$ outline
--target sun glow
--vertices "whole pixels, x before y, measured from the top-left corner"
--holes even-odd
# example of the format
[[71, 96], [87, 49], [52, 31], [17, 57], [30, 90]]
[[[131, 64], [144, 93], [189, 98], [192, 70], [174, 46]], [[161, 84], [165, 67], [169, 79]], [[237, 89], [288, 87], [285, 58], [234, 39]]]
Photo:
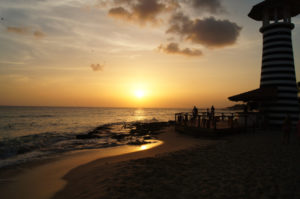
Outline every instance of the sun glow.
[[136, 90], [134, 93], [136, 97], [140, 99], [144, 97], [145, 96], [145, 92], [142, 90]]

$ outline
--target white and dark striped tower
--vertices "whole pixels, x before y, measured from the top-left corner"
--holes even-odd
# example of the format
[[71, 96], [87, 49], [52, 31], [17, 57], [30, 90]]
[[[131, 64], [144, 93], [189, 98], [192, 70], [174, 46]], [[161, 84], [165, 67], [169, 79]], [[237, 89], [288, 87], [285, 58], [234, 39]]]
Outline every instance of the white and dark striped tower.
[[275, 87], [277, 90], [277, 98], [275, 101], [262, 104], [261, 110], [267, 114], [270, 124], [276, 125], [280, 125], [288, 115], [295, 124], [299, 116], [299, 104], [297, 96], [297, 89], [295, 71], [291, 32], [294, 28], [294, 24], [291, 22], [291, 18], [299, 14], [300, 12], [300, 0], [266, 0], [254, 6], [249, 14], [249, 17], [258, 21], [262, 21], [262, 26], [259, 31], [263, 34], [263, 50], [260, 87]]

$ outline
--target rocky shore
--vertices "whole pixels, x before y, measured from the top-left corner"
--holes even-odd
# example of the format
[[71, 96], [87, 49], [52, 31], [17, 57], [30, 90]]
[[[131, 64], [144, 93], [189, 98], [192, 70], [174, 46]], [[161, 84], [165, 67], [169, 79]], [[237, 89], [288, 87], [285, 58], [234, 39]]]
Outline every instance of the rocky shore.
[[117, 142], [122, 142], [131, 145], [140, 145], [148, 143], [150, 143], [146, 140], [155, 139], [155, 135], [159, 134], [162, 129], [169, 126], [174, 123], [171, 121], [167, 122], [151, 122], [147, 123], [141, 122], [119, 123], [113, 124], [108, 124], [99, 126], [92, 130], [86, 133], [77, 135], [75, 139], [92, 139], [96, 138], [109, 137], [112, 139], [117, 140]]

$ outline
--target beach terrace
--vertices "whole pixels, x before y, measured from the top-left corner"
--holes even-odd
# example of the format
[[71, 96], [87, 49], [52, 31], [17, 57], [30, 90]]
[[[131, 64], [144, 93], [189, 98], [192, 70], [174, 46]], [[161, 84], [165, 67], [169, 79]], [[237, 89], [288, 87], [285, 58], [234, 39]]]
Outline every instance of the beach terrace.
[[250, 131], [254, 131], [259, 128], [263, 128], [266, 126], [263, 115], [258, 112], [217, 112], [213, 114], [206, 112], [201, 112], [196, 115], [190, 112], [181, 112], [179, 113], [175, 113], [175, 127], [177, 131], [198, 136], [222, 136], [236, 133], [241, 132]]

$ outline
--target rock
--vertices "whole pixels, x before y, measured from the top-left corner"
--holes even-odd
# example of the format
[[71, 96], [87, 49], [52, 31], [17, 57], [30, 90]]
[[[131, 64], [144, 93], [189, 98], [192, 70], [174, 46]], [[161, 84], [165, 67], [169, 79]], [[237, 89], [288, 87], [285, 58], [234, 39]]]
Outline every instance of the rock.
[[76, 135], [76, 139], [90, 139], [97, 138], [101, 138], [101, 136], [89, 133], [87, 134], [82, 134]]
[[148, 140], [153, 139], [150, 135], [147, 135], [143, 137], [144, 140]]
[[119, 141], [119, 140], [123, 139], [127, 136], [129, 135], [123, 134], [114, 134], [116, 135], [112, 135], [111, 138], [116, 139]]

